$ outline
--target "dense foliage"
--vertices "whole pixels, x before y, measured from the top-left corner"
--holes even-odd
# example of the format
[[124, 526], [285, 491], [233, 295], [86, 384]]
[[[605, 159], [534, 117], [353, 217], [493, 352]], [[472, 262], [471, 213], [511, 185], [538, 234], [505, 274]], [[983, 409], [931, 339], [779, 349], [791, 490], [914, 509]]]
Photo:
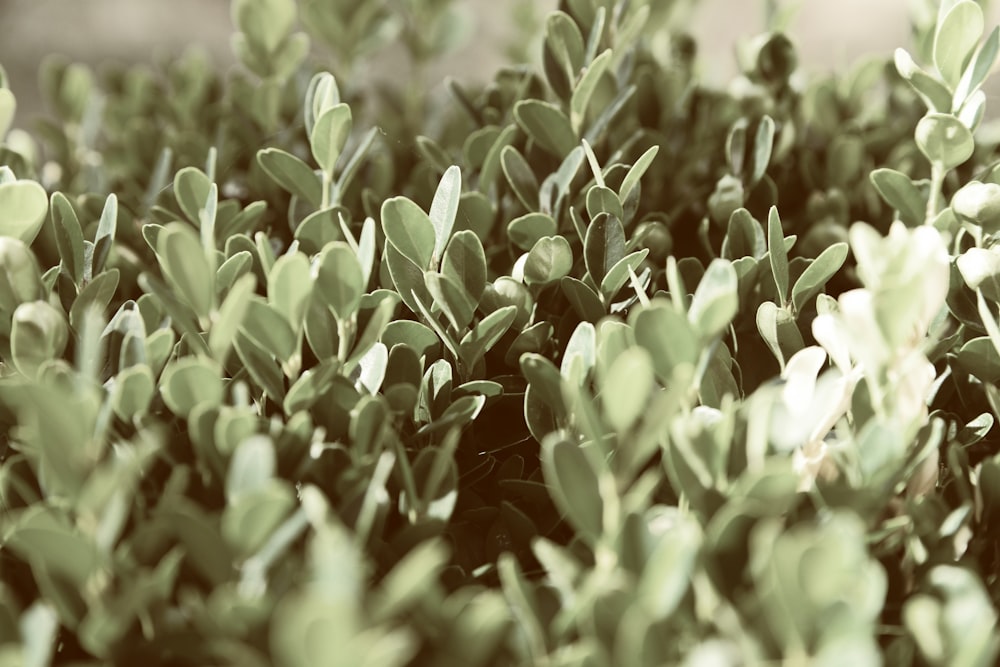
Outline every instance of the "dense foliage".
[[373, 89], [365, 73], [366, 58], [389, 43], [401, 44], [419, 73], [461, 32], [447, 0], [360, 3], [343, 0], [232, 0], [236, 70], [221, 74], [193, 54], [161, 65], [92, 69], [52, 57], [39, 76], [50, 114], [29, 133], [10, 128], [16, 101], [0, 74], [0, 247], [0, 665], [218, 665], [312, 667], [371, 665], [991, 665], [1000, 649], [995, 633], [1000, 592], [1000, 452], [993, 426], [1000, 409], [1000, 156], [984, 122], [984, 83], [1000, 51], [1000, 31], [987, 32], [979, 3], [945, 0], [914, 15], [914, 48], [818, 81], [800, 75], [793, 42], [778, 29], [745, 42], [739, 77], [724, 91], [699, 84], [696, 45], [682, 31], [683, 2], [566, 0], [540, 24], [542, 50], [476, 89], [451, 81], [447, 106], [427, 93], [422, 82]]

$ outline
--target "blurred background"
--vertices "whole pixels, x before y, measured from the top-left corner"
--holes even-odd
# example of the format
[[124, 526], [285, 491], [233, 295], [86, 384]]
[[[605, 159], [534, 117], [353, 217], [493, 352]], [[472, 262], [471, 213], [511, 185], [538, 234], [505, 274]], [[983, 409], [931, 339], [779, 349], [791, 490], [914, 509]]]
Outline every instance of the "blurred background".
[[[223, 68], [233, 63], [228, 40], [232, 31], [228, 0], [0, 0], [0, 62], [6, 69], [20, 107], [16, 124], [23, 127], [30, 116], [39, 111], [37, 65], [48, 54], [58, 53], [93, 65], [110, 60], [130, 62], [147, 61], [180, 53], [194, 44], [204, 50], [213, 62]], [[821, 71], [843, 66], [866, 54], [890, 54], [896, 46], [910, 46], [908, 13], [910, 6], [926, 0], [800, 0], [781, 4], [797, 6], [788, 26], [806, 71]], [[468, 33], [465, 43], [427, 73], [432, 86], [449, 74], [467, 82], [483, 80], [506, 58], [505, 54], [517, 34], [510, 16], [516, 10], [533, 13], [539, 22], [557, 0], [458, 0]], [[701, 0], [696, 3], [691, 28], [698, 41], [702, 78], [710, 83], [725, 83], [735, 70], [734, 46], [739, 38], [752, 36], [764, 29], [764, 0]], [[389, 77], [407, 74], [389, 50], [372, 69]], [[991, 11], [990, 26], [1000, 21], [1000, 12]], [[537, 59], [538, 48], [529, 48], [529, 53]]]

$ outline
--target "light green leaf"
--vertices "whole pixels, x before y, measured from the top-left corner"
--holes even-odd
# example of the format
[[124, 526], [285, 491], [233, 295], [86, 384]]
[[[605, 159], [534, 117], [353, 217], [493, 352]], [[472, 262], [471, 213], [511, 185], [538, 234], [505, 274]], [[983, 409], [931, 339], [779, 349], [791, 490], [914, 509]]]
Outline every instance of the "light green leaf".
[[656, 299], [651, 306], [640, 311], [635, 319], [634, 324], [636, 342], [649, 352], [656, 375], [662, 383], [669, 384], [673, 379], [674, 368], [686, 363], [693, 368], [702, 350], [697, 335], [686, 317], [669, 304]]
[[84, 265], [84, 241], [81, 226], [72, 204], [60, 191], [52, 194], [50, 210], [62, 267], [75, 284], [79, 285], [83, 277]]
[[197, 168], [188, 166], [179, 170], [175, 176], [173, 186], [175, 198], [182, 211], [189, 221], [196, 224], [199, 220], [199, 211], [205, 207], [205, 203], [208, 199], [212, 183], [205, 173]]
[[541, 450], [541, 464], [543, 475], [555, 505], [588, 544], [594, 545], [602, 534], [604, 508], [596, 474], [579, 446], [554, 433], [543, 440]]
[[601, 214], [592, 220], [587, 230], [584, 246], [584, 258], [587, 269], [591, 276], [596, 282], [600, 283], [611, 268], [625, 256], [625, 248], [626, 242], [624, 230], [620, 220], [616, 217], [605, 214]]
[[937, 113], [928, 113], [918, 123], [915, 133], [916, 144], [928, 160], [947, 170], [953, 169], [966, 161], [972, 156], [975, 146], [971, 131], [959, 120], [952, 115]]
[[561, 278], [570, 272], [573, 262], [572, 250], [567, 240], [562, 236], [547, 236], [539, 239], [528, 254], [524, 267], [524, 279], [527, 284], [545, 285]]
[[16, 101], [15, 97], [11, 91], [4, 87], [0, 87], [0, 142], [4, 139], [12, 124], [16, 110]]
[[356, 255], [346, 243], [338, 241], [328, 244], [317, 259], [313, 269], [315, 277], [315, 288], [318, 296], [329, 306], [340, 321], [346, 321], [356, 313], [365, 288], [361, 268]]
[[517, 314], [517, 306], [509, 305], [497, 309], [479, 321], [474, 328], [462, 337], [459, 350], [461, 357], [468, 368], [474, 367], [483, 356], [498, 342], [511, 326]]
[[730, 323], [737, 313], [739, 305], [738, 292], [738, 281], [735, 269], [729, 261], [715, 258], [709, 265], [696, 290], [688, 312], [688, 319], [704, 338], [711, 338], [722, 332]]
[[624, 178], [618, 192], [621, 201], [625, 202], [634, 189], [639, 185], [641, 179], [655, 158], [660, 147], [655, 145], [645, 151], [630, 169]]
[[514, 245], [522, 250], [529, 250], [543, 237], [557, 235], [557, 224], [551, 216], [541, 212], [531, 212], [509, 221], [507, 228], [507, 236]]
[[454, 227], [460, 199], [462, 182], [460, 167], [452, 165], [446, 170], [439, 183], [433, 198], [428, 216], [435, 230], [435, 241], [432, 256], [432, 262], [436, 265], [450, 239]]
[[315, 160], [322, 170], [328, 174], [333, 174], [335, 165], [343, 150], [349, 137], [352, 127], [352, 115], [350, 107], [346, 104], [340, 103], [324, 111], [317, 119], [309, 138], [312, 152]]
[[977, 3], [970, 0], [963, 0], [955, 4], [939, 21], [933, 43], [933, 57], [935, 65], [945, 82], [953, 89], [957, 86], [967, 63], [983, 34], [985, 26], [984, 14]]
[[441, 272], [452, 282], [457, 286], [462, 287], [475, 304], [479, 303], [487, 282], [487, 263], [484, 249], [480, 240], [472, 231], [464, 230], [454, 234], [445, 251]]
[[222, 402], [224, 394], [221, 370], [216, 364], [206, 359], [194, 357], [186, 357], [168, 365], [164, 371], [160, 383], [160, 391], [164, 401], [174, 414], [186, 419], [193, 409], [201, 405], [215, 406]]
[[523, 131], [543, 149], [557, 158], [561, 159], [568, 155], [578, 144], [578, 138], [565, 114], [555, 105], [535, 99], [517, 101], [514, 107], [514, 116]]
[[102, 272], [109, 254], [117, 232], [118, 208], [117, 196], [113, 193], [108, 195], [98, 225], [95, 237], [92, 259], [92, 265], [89, 272], [89, 276], [96, 276]]
[[313, 286], [310, 263], [306, 256], [299, 252], [279, 256], [267, 277], [267, 298], [270, 305], [282, 315], [293, 330], [300, 331]]
[[995, 63], [1000, 47], [1000, 26], [996, 26], [991, 32], [989, 36], [965, 69], [961, 78], [955, 90], [952, 102], [952, 110], [959, 109], [984, 83]]
[[18, 180], [0, 184], [0, 236], [14, 237], [28, 245], [32, 243], [41, 229], [48, 211], [48, 196], [44, 188], [36, 181]]
[[533, 211], [538, 207], [539, 195], [539, 186], [535, 175], [527, 161], [517, 148], [513, 146], [505, 146], [500, 153], [500, 164], [507, 181], [517, 198], [528, 211]]
[[233, 342], [236, 333], [242, 325], [250, 299], [256, 285], [256, 275], [247, 273], [243, 275], [234, 282], [218, 311], [214, 315], [209, 333], [209, 338], [208, 342], [213, 358], [220, 362], [224, 360]]
[[444, 274], [431, 271], [424, 274], [425, 283], [436, 304], [440, 307], [456, 331], [463, 331], [472, 319], [477, 304], [463, 287], [457, 284]]
[[304, 162], [297, 157], [280, 149], [272, 147], [258, 151], [256, 158], [259, 165], [280, 187], [304, 200], [316, 209], [321, 205], [322, 191], [320, 180], [312, 169]]
[[775, 129], [775, 125], [770, 116], [765, 115], [759, 122], [753, 145], [753, 159], [748, 182], [750, 186], [754, 185], [763, 177], [770, 162], [772, 153]]
[[900, 75], [904, 78], [923, 100], [929, 110], [948, 114], [952, 108], [952, 95], [947, 87], [934, 77], [918, 67], [906, 50], [899, 48], [895, 50], [894, 58], [895, 66]]
[[215, 293], [214, 284], [214, 273], [210, 269], [198, 237], [190, 226], [179, 223], [170, 223], [158, 234], [156, 253], [165, 276], [180, 298], [193, 309], [194, 313], [200, 318], [207, 318], [212, 308]]
[[870, 180], [884, 200], [899, 213], [899, 218], [909, 226], [913, 227], [923, 223], [926, 213], [926, 197], [908, 176], [898, 171], [887, 168], [880, 168], [871, 172]]
[[769, 259], [774, 279], [781, 305], [785, 305], [787, 301], [789, 285], [789, 273], [787, 252], [785, 247], [784, 236], [781, 222], [776, 207], [772, 206], [769, 212], [768, 221], [768, 243]]
[[600, 397], [604, 412], [610, 426], [618, 433], [626, 433], [646, 410], [649, 398], [654, 386], [654, 377], [652, 360], [648, 352], [642, 347], [632, 347], [621, 353], [612, 363], [606, 375], [600, 382]]
[[243, 497], [263, 489], [274, 476], [277, 468], [277, 460], [274, 444], [269, 436], [257, 435], [243, 441], [233, 453], [225, 483], [226, 502], [231, 505], [238, 503]]
[[578, 136], [582, 129], [588, 106], [599, 81], [607, 70], [612, 58], [612, 49], [607, 49], [593, 60], [587, 68], [574, 88], [570, 103], [570, 119], [572, 129]]
[[801, 312], [802, 308], [820, 292], [827, 281], [835, 275], [843, 265], [848, 255], [848, 243], [840, 242], [828, 247], [814, 260], [810, 264], [795, 282], [792, 291], [792, 305], [794, 312]]
[[436, 242], [436, 233], [435, 228], [429, 217], [417, 204], [405, 197], [394, 197], [385, 201], [381, 208], [381, 216], [382, 228], [389, 243], [404, 257], [412, 262], [422, 271], [430, 270]]

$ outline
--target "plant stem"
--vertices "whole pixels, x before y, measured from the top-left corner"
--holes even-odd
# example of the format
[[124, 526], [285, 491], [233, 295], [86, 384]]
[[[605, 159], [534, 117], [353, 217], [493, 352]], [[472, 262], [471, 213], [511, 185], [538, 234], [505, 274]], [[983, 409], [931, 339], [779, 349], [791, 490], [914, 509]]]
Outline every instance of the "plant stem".
[[931, 167], [931, 180], [930, 189], [925, 216], [925, 225], [932, 225], [941, 207], [942, 197], [942, 188], [944, 180], [946, 174], [946, 170], [940, 162], [932, 162]]

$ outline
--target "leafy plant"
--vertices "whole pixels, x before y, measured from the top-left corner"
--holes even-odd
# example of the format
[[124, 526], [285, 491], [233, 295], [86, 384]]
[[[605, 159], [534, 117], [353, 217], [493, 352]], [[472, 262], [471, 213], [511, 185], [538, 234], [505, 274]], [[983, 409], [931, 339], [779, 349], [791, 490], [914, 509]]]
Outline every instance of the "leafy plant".
[[460, 36], [454, 3], [423, 0], [383, 3], [233, 0], [235, 71], [221, 74], [193, 55], [150, 67], [100, 70], [50, 58], [39, 73], [49, 113], [30, 133], [10, 128], [17, 102], [0, 75], [0, 537], [0, 664], [483, 665], [837, 664], [990, 665], [998, 658], [1000, 451], [992, 428], [1000, 409], [1000, 159], [987, 137], [984, 84], [997, 59], [1000, 39], [973, 0], [950, 0], [914, 17], [915, 48], [812, 82], [801, 76], [779, 3], [768, 3], [774, 30], [744, 43], [739, 77], [725, 90], [708, 89], [697, 80], [695, 44], [682, 30], [687, 3], [566, 0], [543, 20], [536, 64], [505, 67], [479, 90], [450, 81], [451, 106], [434, 106], [418, 82], [384, 90], [365, 87], [364, 58], [396, 37], [419, 72]]

